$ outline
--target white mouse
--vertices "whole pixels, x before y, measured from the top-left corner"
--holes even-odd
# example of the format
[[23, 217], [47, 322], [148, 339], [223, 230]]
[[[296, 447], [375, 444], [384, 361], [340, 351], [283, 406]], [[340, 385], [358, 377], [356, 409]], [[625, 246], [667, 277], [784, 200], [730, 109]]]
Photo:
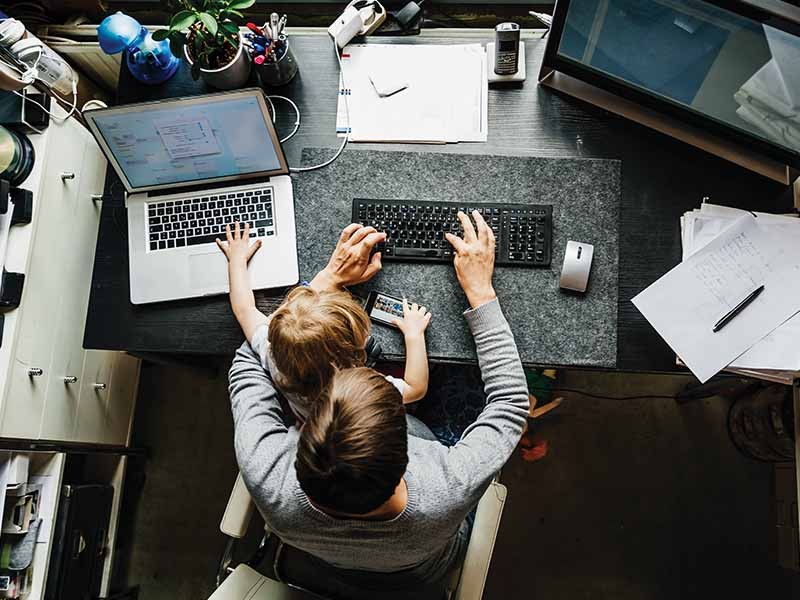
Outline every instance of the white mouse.
[[563, 289], [580, 292], [585, 292], [587, 288], [592, 262], [594, 248], [593, 245], [580, 242], [568, 241], [566, 248], [559, 286]]

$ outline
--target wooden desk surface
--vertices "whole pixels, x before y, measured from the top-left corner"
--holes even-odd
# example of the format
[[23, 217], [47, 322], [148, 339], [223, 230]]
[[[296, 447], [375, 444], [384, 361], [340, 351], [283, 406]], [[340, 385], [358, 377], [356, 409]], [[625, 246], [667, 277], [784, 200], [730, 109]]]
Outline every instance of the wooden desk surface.
[[[790, 189], [687, 145], [535, 83], [544, 48], [543, 40], [527, 40], [527, 80], [521, 88], [489, 90], [489, 138], [486, 144], [451, 144], [436, 151], [494, 154], [614, 158], [623, 160], [619, 258], [618, 369], [628, 371], [676, 371], [674, 354], [631, 303], [630, 299], [680, 261], [679, 216], [686, 211], [698, 207], [704, 196], [716, 203], [769, 212], [788, 212], [793, 207]], [[102, 211], [84, 345], [88, 348], [125, 350], [146, 353], [226, 354], [232, 352], [244, 339], [224, 296], [133, 307], [129, 300], [127, 228], [122, 185], [110, 168], [106, 184], [107, 199]], [[273, 92], [291, 97], [299, 106], [303, 117], [298, 134], [284, 146], [289, 164], [298, 165], [302, 147], [338, 147], [334, 134], [338, 67], [329, 39], [324, 35], [303, 34], [291, 37], [301, 72], [290, 85]], [[134, 81], [123, 67], [118, 90], [118, 104], [208, 92], [202, 83], [193, 82], [185, 66], [165, 85], [150, 87]], [[492, 40], [492, 32], [471, 30], [452, 35], [434, 30], [416, 38], [376, 38], [376, 43], [454, 43]], [[280, 303], [281, 293], [257, 292], [258, 307], [268, 314]], [[287, 131], [295, 115], [279, 106], [278, 131]], [[426, 150], [424, 145], [358, 145], [369, 148]]]

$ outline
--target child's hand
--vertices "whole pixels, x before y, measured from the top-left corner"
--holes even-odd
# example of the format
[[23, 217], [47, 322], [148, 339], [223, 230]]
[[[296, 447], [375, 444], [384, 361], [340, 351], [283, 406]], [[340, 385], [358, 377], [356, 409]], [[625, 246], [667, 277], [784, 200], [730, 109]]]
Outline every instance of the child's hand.
[[245, 224], [244, 229], [240, 231], [240, 225], [238, 221], [235, 224], [235, 228], [232, 232], [230, 225], [226, 225], [226, 233], [227, 243], [223, 243], [217, 237], [216, 243], [231, 263], [242, 261], [247, 263], [261, 246], [262, 241], [258, 239], [251, 245], [249, 242], [249, 223]]
[[424, 306], [420, 307], [416, 302], [409, 306], [407, 299], [403, 298], [403, 305], [404, 315], [403, 319], [394, 319], [393, 323], [401, 330], [405, 337], [422, 336], [427, 328], [432, 316], [432, 314], [426, 310]]

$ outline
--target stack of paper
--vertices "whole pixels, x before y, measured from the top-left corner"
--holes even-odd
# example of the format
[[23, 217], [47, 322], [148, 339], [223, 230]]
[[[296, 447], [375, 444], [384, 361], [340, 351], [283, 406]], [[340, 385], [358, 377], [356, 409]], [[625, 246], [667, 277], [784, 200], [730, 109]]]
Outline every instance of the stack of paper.
[[[484, 48], [479, 44], [459, 45], [348, 45], [342, 52], [342, 70], [345, 89], [340, 92], [337, 115], [337, 133], [343, 136], [349, 129], [351, 141], [359, 142], [413, 142], [434, 143], [487, 141], [488, 93], [486, 56]], [[388, 82], [390, 89], [403, 88], [383, 97], [379, 92]]]
[[[704, 203], [702, 208], [685, 214], [681, 220], [683, 251], [683, 262], [633, 299], [636, 306], [698, 378], [704, 382], [724, 368], [755, 369], [800, 370], [800, 318], [794, 316], [800, 311], [800, 219], [738, 210]], [[714, 324], [761, 284], [765, 291], [725, 327], [716, 333], [712, 331]]]

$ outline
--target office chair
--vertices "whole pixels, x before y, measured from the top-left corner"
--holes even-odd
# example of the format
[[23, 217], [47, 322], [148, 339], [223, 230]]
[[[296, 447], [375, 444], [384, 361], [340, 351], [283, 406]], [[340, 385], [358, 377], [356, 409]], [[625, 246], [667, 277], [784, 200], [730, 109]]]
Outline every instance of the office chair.
[[[265, 542], [271, 534], [265, 526], [266, 534], [255, 557], [233, 569], [230, 565], [235, 541], [245, 536], [255, 507], [240, 474], [235, 483], [220, 525], [220, 530], [230, 538], [223, 555], [217, 579], [218, 588], [208, 600], [324, 600], [318, 595], [290, 584], [278, 582], [259, 573], [250, 566], [258, 563], [264, 556]], [[471, 536], [463, 563], [452, 575], [447, 586], [444, 598], [448, 600], [481, 600], [507, 493], [507, 487], [493, 480], [479, 502]], [[274, 559], [275, 573], [280, 578], [279, 567], [281, 548], [279, 543]]]

